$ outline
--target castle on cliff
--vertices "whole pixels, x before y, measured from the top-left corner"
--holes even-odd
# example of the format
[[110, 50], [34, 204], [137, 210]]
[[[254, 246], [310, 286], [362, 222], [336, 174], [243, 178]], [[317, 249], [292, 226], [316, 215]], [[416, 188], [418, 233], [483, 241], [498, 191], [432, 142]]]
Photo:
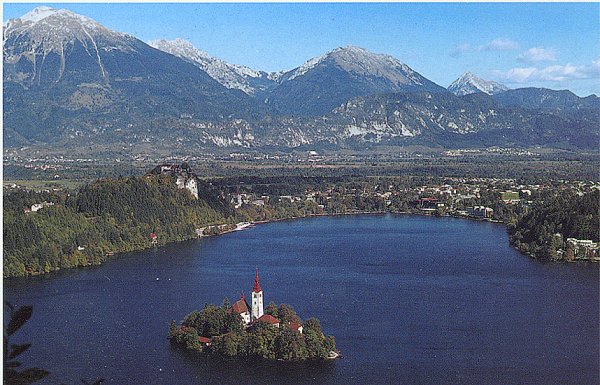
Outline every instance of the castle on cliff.
[[176, 178], [176, 186], [180, 189], [187, 189], [197, 200], [199, 196], [198, 191], [198, 183], [196, 174], [192, 170], [190, 166], [185, 162], [180, 165], [174, 164], [162, 164], [154, 168], [149, 174], [162, 175], [168, 175]]

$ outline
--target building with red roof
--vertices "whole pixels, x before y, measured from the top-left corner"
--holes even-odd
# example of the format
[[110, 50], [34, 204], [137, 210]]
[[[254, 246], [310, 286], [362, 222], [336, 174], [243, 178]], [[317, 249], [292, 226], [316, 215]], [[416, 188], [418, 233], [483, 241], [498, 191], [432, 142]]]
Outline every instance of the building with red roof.
[[277, 327], [279, 327], [280, 323], [280, 320], [276, 318], [269, 314], [264, 314], [255, 321], [257, 322], [263, 322], [271, 325]]
[[303, 328], [301, 323], [295, 322], [288, 322], [288, 327], [292, 330], [297, 331], [300, 333], [304, 332], [303, 331]]
[[[243, 290], [240, 299], [234, 303], [229, 311], [239, 314], [246, 326], [247, 326], [261, 318], [264, 314], [264, 309], [263, 292], [260, 283], [259, 273], [257, 268], [251, 295], [251, 307], [246, 301]], [[279, 321], [276, 322], [278, 325]]]
[[244, 324], [248, 325], [251, 321], [251, 315], [250, 313], [248, 304], [245, 299], [244, 292], [242, 292], [241, 298], [233, 304], [232, 309], [232, 311], [240, 315], [244, 323]]

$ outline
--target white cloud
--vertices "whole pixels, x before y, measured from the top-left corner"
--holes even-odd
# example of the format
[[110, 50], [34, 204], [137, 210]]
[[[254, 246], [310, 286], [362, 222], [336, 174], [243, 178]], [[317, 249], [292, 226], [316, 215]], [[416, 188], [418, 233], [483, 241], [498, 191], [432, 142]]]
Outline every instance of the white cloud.
[[485, 44], [477, 46], [473, 46], [468, 43], [459, 44], [455, 46], [452, 50], [449, 55], [452, 57], [458, 57], [466, 53], [472, 52], [493, 51], [510, 51], [519, 49], [519, 43], [515, 41], [505, 38], [496, 38]]
[[528, 62], [530, 63], [534, 62], [551, 61], [556, 61], [556, 50], [553, 48], [533, 47], [524, 52], [517, 57], [517, 60], [524, 62]]
[[472, 50], [472, 48], [469, 43], [466, 43], [462, 44], [456, 45], [450, 53], [451, 58], [452, 57], [457, 57]]
[[496, 38], [488, 43], [480, 46], [478, 48], [479, 51], [506, 51], [515, 50], [519, 48], [519, 44], [512, 40], [505, 38]]
[[560, 82], [569, 80], [588, 79], [600, 78], [600, 57], [590, 64], [584, 65], [574, 65], [570, 63], [563, 65], [553, 65], [543, 68], [529, 67], [513, 68], [507, 71], [495, 71], [495, 74], [507, 81], [517, 83], [525, 83], [537, 81], [556, 81]]

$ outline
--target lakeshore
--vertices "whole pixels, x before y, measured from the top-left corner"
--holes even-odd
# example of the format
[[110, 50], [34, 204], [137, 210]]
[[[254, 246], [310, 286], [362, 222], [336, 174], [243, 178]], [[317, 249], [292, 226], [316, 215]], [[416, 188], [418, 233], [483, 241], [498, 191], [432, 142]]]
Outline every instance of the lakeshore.
[[[553, 261], [600, 261], [600, 249], [597, 239], [597, 201], [598, 189], [594, 183], [563, 183], [560, 191], [554, 191], [551, 185], [525, 185], [503, 180], [458, 179], [453, 186], [446, 181], [421, 185], [421, 180], [357, 178], [351, 177], [328, 181], [298, 178], [291, 184], [284, 178], [269, 178], [265, 181], [251, 179], [249, 185], [243, 180], [223, 180], [199, 181], [188, 165], [160, 165], [145, 176], [100, 180], [81, 188], [74, 196], [68, 192], [13, 192], [5, 196], [5, 212], [4, 277], [45, 274], [61, 269], [101, 264], [114, 254], [161, 246], [171, 242], [238, 231], [265, 222], [320, 216], [394, 213], [457, 217], [502, 223], [507, 226], [510, 242], [532, 258]], [[239, 192], [241, 188], [252, 192]], [[518, 191], [506, 191], [507, 187]], [[101, 205], [93, 202], [108, 202]]]
[[[304, 216], [298, 216], [286, 218], [276, 218], [268, 220], [263, 220], [251, 222], [243, 222], [234, 224], [228, 223], [210, 226], [217, 229], [224, 229], [212, 234], [201, 234], [196, 236], [183, 239], [179, 241], [175, 241], [158, 245], [154, 244], [150, 244], [139, 248], [120, 252], [110, 252], [106, 254], [107, 257], [116, 258], [121, 254], [146, 250], [196, 239], [219, 236], [240, 231], [248, 230], [256, 226], [271, 223], [291, 221], [299, 219], [325, 217], [355, 216], [360, 215], [384, 215], [388, 214], [397, 215], [420, 216], [440, 218], [429, 212], [415, 211], [374, 211], [370, 212], [364, 211], [358, 212], [309, 214]], [[449, 217], [466, 220], [499, 224], [506, 226], [503, 222], [489, 218], [479, 218], [460, 215], [445, 215], [441, 217]], [[574, 263], [591, 262], [596, 263], [600, 262], [600, 258], [586, 260], [568, 261], [568, 263]], [[535, 255], [514, 247], [519, 253], [532, 259], [536, 259]], [[106, 261], [94, 264], [91, 263], [85, 266], [78, 266], [81, 268], [99, 266], [106, 262], [111, 261], [108, 258]], [[33, 272], [27, 276], [38, 276], [52, 273], [52, 270], [48, 272]], [[62, 269], [58, 268], [53, 271], [59, 271]]]

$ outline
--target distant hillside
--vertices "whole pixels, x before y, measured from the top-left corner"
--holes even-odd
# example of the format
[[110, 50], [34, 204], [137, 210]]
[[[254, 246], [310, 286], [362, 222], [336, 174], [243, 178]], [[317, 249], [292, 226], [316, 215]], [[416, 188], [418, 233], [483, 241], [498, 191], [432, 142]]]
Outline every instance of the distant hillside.
[[529, 109], [560, 110], [564, 111], [573, 110], [595, 110], [596, 114], [600, 112], [600, 98], [593, 95], [583, 98], [579, 97], [570, 91], [566, 90], [553, 90], [542, 88], [521, 88], [519, 89], [509, 90], [494, 96], [495, 100], [501, 103], [505, 106], [519, 107]]
[[198, 67], [184, 60], [155, 49], [132, 36], [109, 30], [91, 19], [68, 11], [40, 7], [19, 19], [10, 20], [4, 28], [4, 110], [5, 146], [42, 142], [59, 142], [79, 137], [96, 138], [99, 143], [109, 141], [114, 132], [129, 131], [142, 140], [151, 127], [148, 122], [153, 121], [162, 124], [169, 119], [191, 118], [220, 121], [238, 117], [251, 117], [262, 108], [243, 92], [224, 87]]
[[[108, 253], [123, 252], [152, 247], [151, 233], [155, 233], [158, 244], [189, 239], [196, 235], [195, 229], [208, 224], [222, 223], [232, 214], [227, 204], [208, 186], [200, 183], [199, 199], [195, 199], [187, 190], [176, 188], [174, 177], [166, 176], [146, 176], [126, 178], [100, 180], [82, 188], [74, 195], [61, 195], [19, 192], [5, 195], [3, 215], [4, 224], [3, 245], [4, 277], [44, 273], [66, 268], [99, 264], [105, 260]], [[23, 212], [35, 203], [50, 202], [54, 203], [35, 212]]]

